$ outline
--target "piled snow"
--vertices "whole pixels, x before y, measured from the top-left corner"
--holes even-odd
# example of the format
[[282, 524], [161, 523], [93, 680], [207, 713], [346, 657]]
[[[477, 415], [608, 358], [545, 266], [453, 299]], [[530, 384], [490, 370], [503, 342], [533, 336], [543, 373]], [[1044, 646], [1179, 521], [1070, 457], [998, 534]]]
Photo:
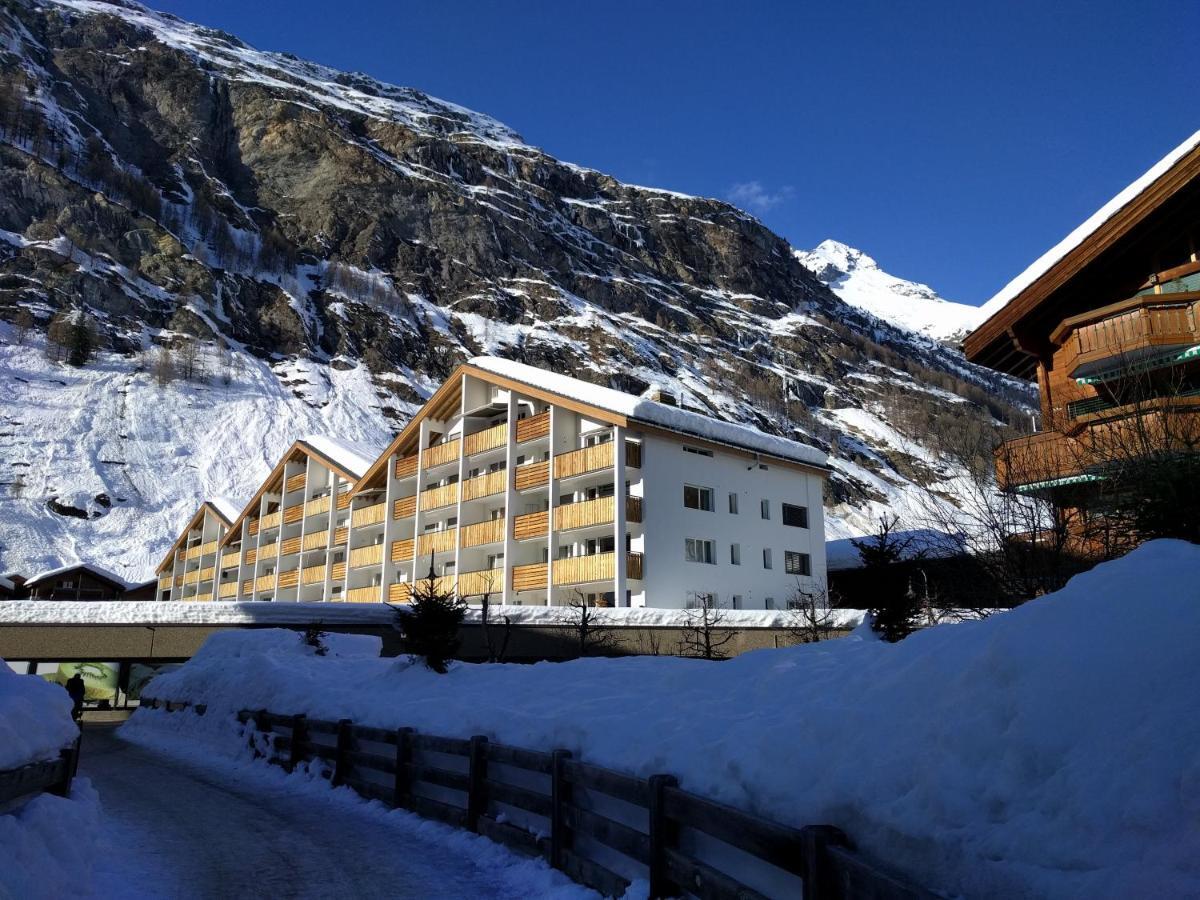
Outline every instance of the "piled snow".
[[57, 759], [60, 751], [73, 743], [78, 735], [78, 730], [71, 717], [72, 704], [65, 690], [59, 685], [50, 683], [36, 676], [16, 674], [0, 659], [0, 771], [17, 768], [33, 762]]
[[99, 797], [86, 778], [75, 778], [69, 798], [45, 794], [38, 795], [11, 814], [0, 815], [0, 897], [27, 900], [58, 900], [65, 897], [91, 896], [93, 874], [99, 854], [98, 844], [104, 830]]
[[307, 445], [324, 457], [357, 478], [361, 478], [371, 466], [386, 449], [386, 445], [375, 445], [344, 440], [334, 436], [320, 435], [308, 435], [301, 438], [301, 442]]
[[31, 586], [44, 580], [53, 578], [80, 568], [86, 569], [93, 574], [112, 582], [127, 590], [138, 586], [145, 582], [131, 582], [111, 571], [93, 563], [82, 563], [63, 566], [48, 570], [39, 572], [29, 577], [26, 582], [26, 586]]
[[[516, 665], [456, 665], [443, 677], [407, 660], [317, 658], [263, 633], [257, 654], [218, 636], [190, 662], [154, 682], [158, 697], [208, 703], [207, 730], [226, 722], [221, 738], [234, 753], [242, 749], [230, 716], [238, 709], [258, 708], [457, 736], [485, 733], [520, 747], [568, 747], [590, 762], [635, 773], [675, 772], [685, 788], [796, 825], [827, 822], [842, 826], [868, 851], [934, 889], [969, 896], [1114, 897], [1200, 895], [1200, 728], [1193, 688], [1200, 670], [1193, 643], [1200, 630], [1200, 546], [1160, 540], [1074, 579], [1064, 590], [988, 620], [930, 628], [895, 646], [854, 637], [819, 644], [750, 653], [724, 663], [653, 657]], [[148, 730], [166, 718], [138, 712], [133, 721]]]
[[225, 520], [227, 524], [232, 524], [237, 518], [245, 504], [222, 495], [217, 495], [212, 497], [208, 498], [207, 502], [212, 505], [218, 514]]
[[[0, 602], [0, 624], [259, 624], [292, 625], [307, 624], [372, 626], [395, 624], [397, 612], [387, 604], [327, 602], [179, 602], [135, 601], [89, 602], [13, 600]], [[643, 607], [595, 609], [596, 622], [627, 627], [676, 627], [688, 624], [691, 610]], [[514, 624], [537, 626], [559, 626], [569, 623], [576, 614], [568, 607], [554, 607], [492, 604], [489, 611], [493, 623], [507, 619]], [[790, 627], [795, 615], [785, 610], [720, 610], [724, 624], [738, 629]], [[842, 609], [831, 612], [831, 625], [840, 628], [854, 628], [863, 620], [864, 610]], [[467, 625], [480, 622], [480, 608], [469, 607], [464, 618]]]
[[876, 261], [862, 251], [833, 240], [825, 240], [811, 251], [793, 251], [801, 264], [811, 271], [842, 300], [896, 326], [939, 340], [948, 340], [962, 336], [982, 322], [985, 316], [981, 308], [944, 299], [927, 285], [899, 278], [880, 269]]
[[780, 458], [821, 466], [829, 464], [826, 455], [818, 449], [746, 426], [723, 421], [557, 373], [499, 357], [475, 357], [468, 362], [472, 367], [596, 407], [636, 422], [659, 426], [679, 433], [768, 454]]
[[1120, 192], [1062, 240], [1036, 260], [981, 307], [981, 322], [994, 315], [1045, 274], [1056, 264], [1145, 191], [1185, 156], [1200, 145], [1200, 130], [1190, 136], [1132, 183]]

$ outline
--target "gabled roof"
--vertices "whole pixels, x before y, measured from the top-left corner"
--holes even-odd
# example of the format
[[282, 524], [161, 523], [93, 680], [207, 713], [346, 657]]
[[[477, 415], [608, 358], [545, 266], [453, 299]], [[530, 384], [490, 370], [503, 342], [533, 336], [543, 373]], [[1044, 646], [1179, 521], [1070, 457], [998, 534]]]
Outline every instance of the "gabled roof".
[[163, 572], [173, 560], [174, 555], [186, 539], [187, 534], [202, 523], [203, 517], [206, 511], [210, 511], [221, 520], [228, 530], [237, 515], [240, 507], [236, 502], [226, 497], [218, 495], [204, 500], [195, 514], [191, 517], [161, 561], [155, 571], [159, 573]]
[[139, 585], [127, 581], [120, 576], [110, 571], [92, 563], [76, 563], [41, 572], [29, 578], [24, 584], [23, 588], [30, 589], [46, 580], [82, 570], [87, 572], [97, 579], [105, 582], [121, 591], [125, 591]]
[[964, 351], [970, 360], [993, 364], [991, 360], [979, 359], [998, 343], [1009, 339], [1008, 331], [1023, 317], [1142, 221], [1152, 212], [1200, 175], [1200, 130], [1176, 147], [1006, 285], [981, 308], [989, 317], [964, 340]]
[[643, 430], [669, 432], [692, 440], [759, 455], [824, 472], [828, 466], [826, 454], [816, 448], [746, 426], [727, 422], [554, 372], [498, 357], [476, 357], [458, 367], [397, 436], [356, 485], [353, 491], [358, 492], [375, 483], [391, 455], [415, 451], [421, 421], [428, 418], [443, 419], [457, 413], [462, 375], [468, 374], [501, 387], [560, 406], [564, 406], [598, 421], [622, 427], [634, 426]]
[[357, 483], [370, 467], [370, 462], [380, 456], [378, 448], [363, 444], [325, 436], [308, 435], [294, 441], [252, 497], [230, 523], [229, 529], [221, 541], [222, 546], [231, 542], [235, 535], [240, 537], [240, 524], [257, 506], [262, 497], [275, 483], [280, 481], [287, 462], [298, 454], [310, 456], [345, 479], [353, 485]]

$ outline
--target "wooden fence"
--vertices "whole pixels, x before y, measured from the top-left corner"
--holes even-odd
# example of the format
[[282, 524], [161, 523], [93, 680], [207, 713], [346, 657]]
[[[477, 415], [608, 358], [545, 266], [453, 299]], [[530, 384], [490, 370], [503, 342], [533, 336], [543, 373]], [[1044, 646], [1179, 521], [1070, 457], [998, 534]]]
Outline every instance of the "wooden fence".
[[[239, 712], [255, 752], [290, 772], [303, 762], [324, 765], [333, 785], [350, 787], [362, 796], [486, 836], [526, 856], [541, 857], [574, 880], [611, 897], [621, 897], [635, 877], [649, 880], [651, 897], [693, 896], [702, 900], [749, 899], [791, 895], [809, 900], [933, 900], [939, 896], [909, 883], [860, 856], [840, 829], [824, 825], [792, 828], [679, 789], [675, 776], [664, 774], [640, 778], [577, 760], [569, 750], [537, 751], [501, 744], [481, 735], [466, 739], [422, 734], [411, 728], [384, 729], [257, 710]], [[190, 705], [146, 698], [142, 704], [175, 712]], [[206, 706], [198, 704], [192, 709], [202, 716]]]
[[4, 810], [7, 805], [30, 795], [44, 791], [65, 797], [69, 794], [72, 781], [77, 771], [80, 747], [80, 741], [78, 737], [71, 746], [61, 750], [58, 759], [34, 762], [15, 769], [0, 771], [0, 811]]

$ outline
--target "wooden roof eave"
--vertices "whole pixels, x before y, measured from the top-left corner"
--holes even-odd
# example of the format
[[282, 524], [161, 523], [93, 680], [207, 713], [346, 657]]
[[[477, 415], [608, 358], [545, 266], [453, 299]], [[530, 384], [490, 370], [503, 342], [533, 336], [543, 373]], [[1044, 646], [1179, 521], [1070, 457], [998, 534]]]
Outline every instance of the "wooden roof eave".
[[1200, 145], [1191, 150], [1136, 197], [1107, 220], [965, 338], [963, 344], [963, 351], [968, 360], [995, 368], [1000, 368], [990, 353], [1008, 331], [1033, 312], [1050, 296], [1065, 285], [1151, 213], [1200, 174]]
[[[189, 520], [156, 569], [156, 574], [162, 573], [173, 561], [174, 556], [185, 541], [188, 533], [201, 523], [206, 508], [214, 508], [208, 501], [204, 501], [198, 510]], [[224, 520], [224, 516], [220, 517]]]

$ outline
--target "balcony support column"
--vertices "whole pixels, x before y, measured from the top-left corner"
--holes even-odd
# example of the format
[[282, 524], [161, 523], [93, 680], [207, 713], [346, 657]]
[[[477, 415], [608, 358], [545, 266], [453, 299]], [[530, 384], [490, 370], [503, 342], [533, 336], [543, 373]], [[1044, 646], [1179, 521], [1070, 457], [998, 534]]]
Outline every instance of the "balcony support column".
[[507, 424], [504, 507], [504, 527], [501, 605], [508, 605], [513, 594], [513, 574], [515, 549], [516, 547], [514, 525], [516, 514], [517, 496], [515, 486], [516, 433], [517, 429], [517, 400], [515, 391], [510, 389], [507, 408]]
[[461, 539], [463, 520], [462, 510], [463, 506], [464, 483], [466, 472], [466, 430], [465, 411], [466, 405], [467, 375], [463, 374], [460, 379], [459, 437], [458, 452], [458, 481], [456, 490], [454, 552], [454, 585], [456, 597], [463, 598], [459, 588], [459, 576], [461, 565]]
[[613, 426], [613, 445], [614, 509], [613, 518], [614, 540], [614, 607], [626, 606], [627, 563], [626, 536], [627, 526], [625, 456], [626, 428]]
[[558, 538], [555, 522], [558, 492], [558, 479], [556, 473], [556, 464], [558, 433], [560, 423], [559, 406], [551, 405], [550, 409], [548, 446], [549, 446], [547, 492], [548, 490], [546, 589], [546, 606], [553, 606], [554, 592], [554, 572]]
[[383, 526], [383, 546], [380, 572], [381, 576], [379, 602], [387, 602], [389, 598], [389, 586], [395, 579], [396, 566], [392, 560], [391, 548], [397, 532], [396, 525], [397, 521], [394, 517], [394, 506], [396, 502], [399, 484], [395, 476], [398, 455], [392, 454], [387, 460]]

